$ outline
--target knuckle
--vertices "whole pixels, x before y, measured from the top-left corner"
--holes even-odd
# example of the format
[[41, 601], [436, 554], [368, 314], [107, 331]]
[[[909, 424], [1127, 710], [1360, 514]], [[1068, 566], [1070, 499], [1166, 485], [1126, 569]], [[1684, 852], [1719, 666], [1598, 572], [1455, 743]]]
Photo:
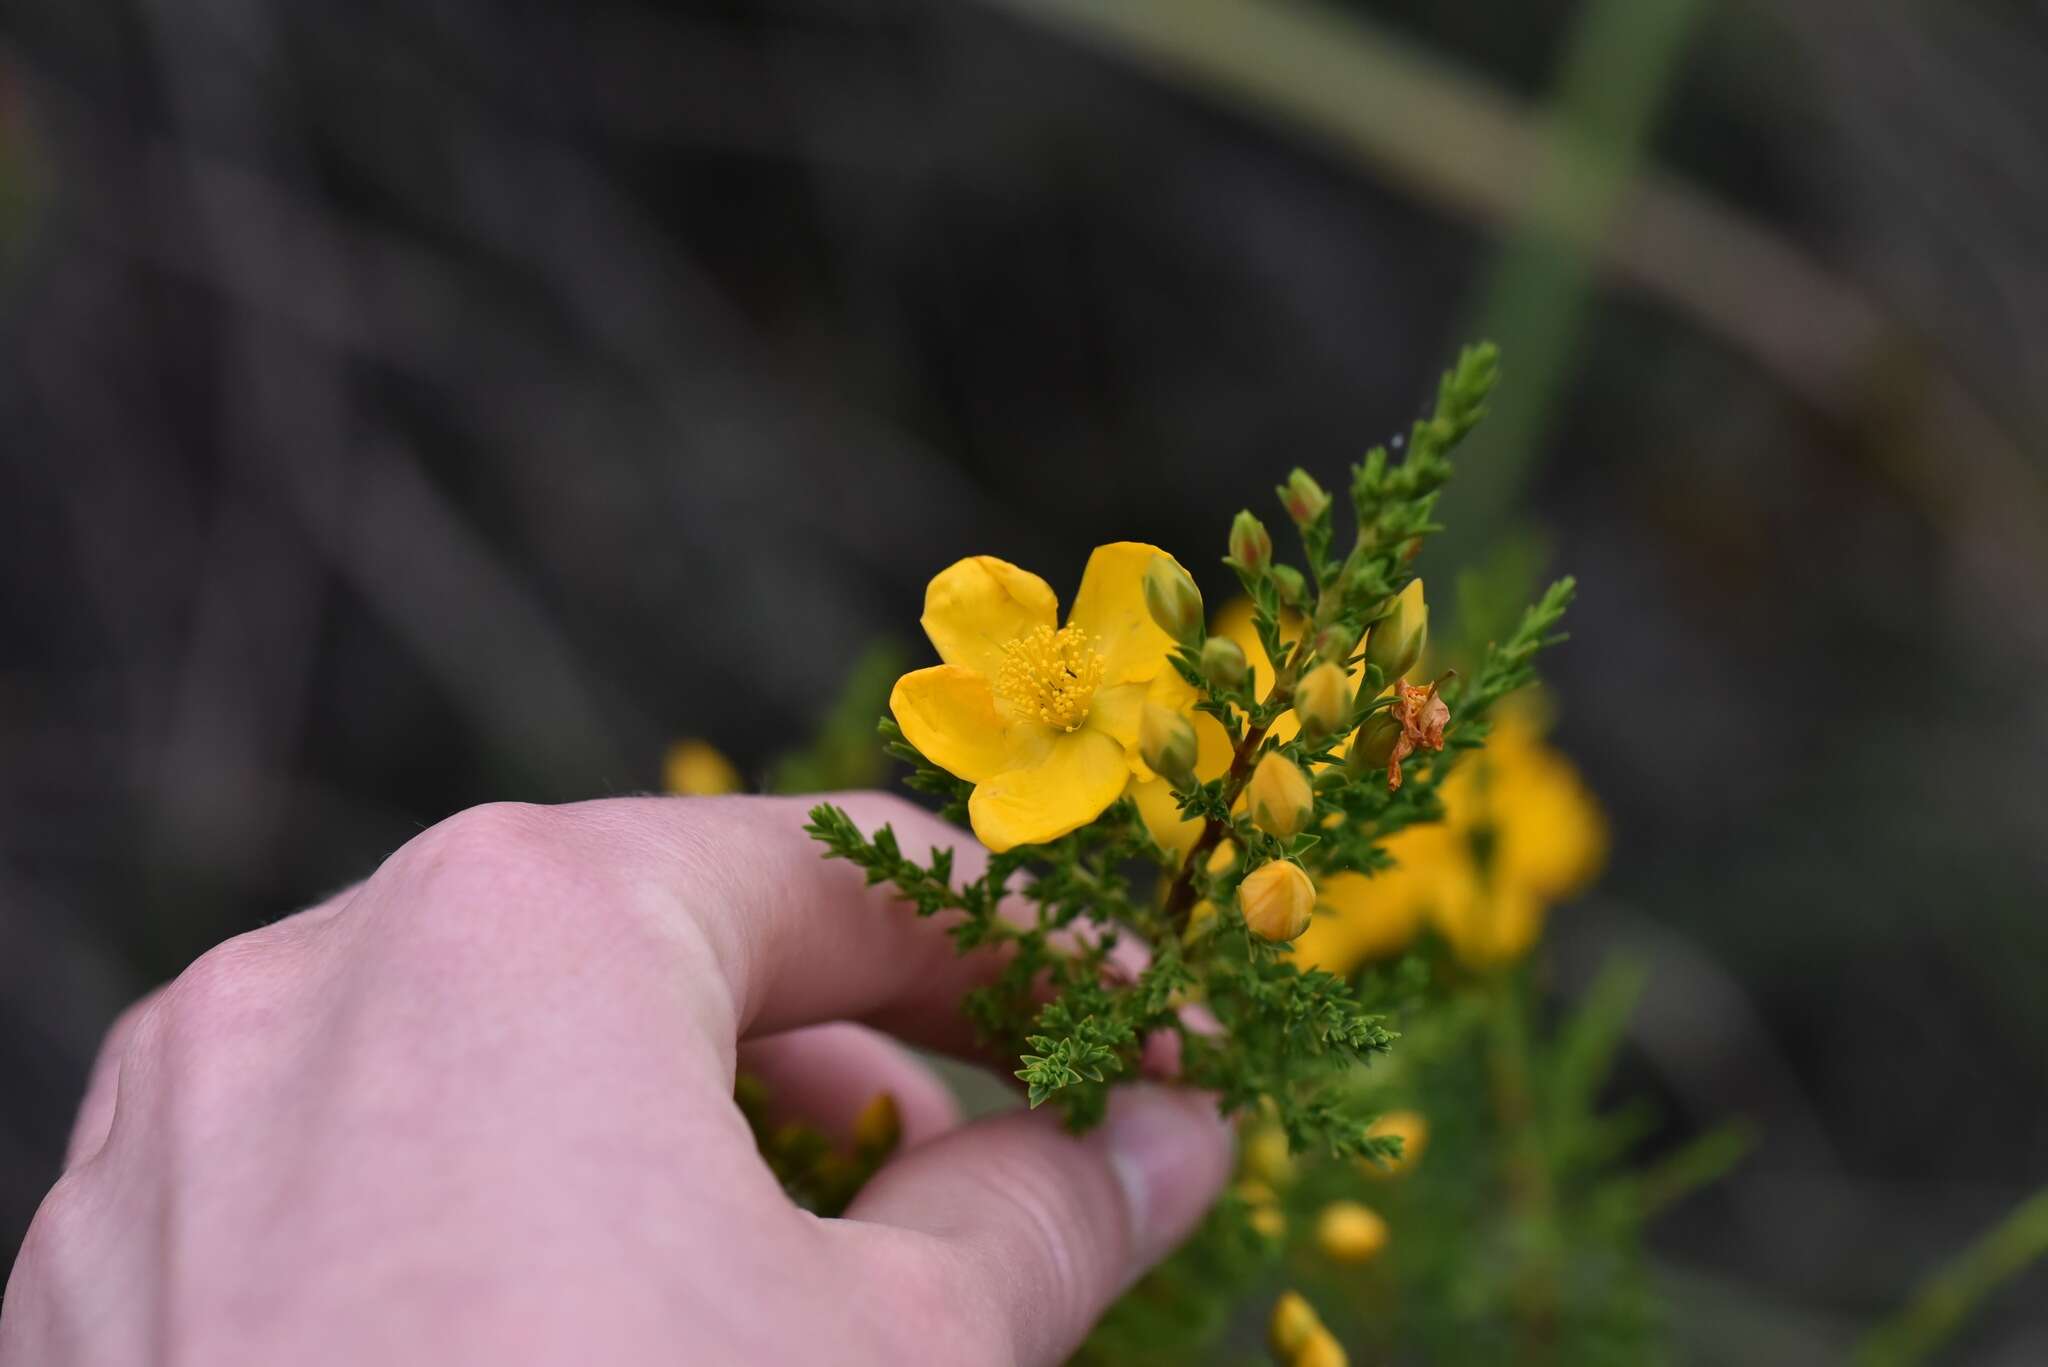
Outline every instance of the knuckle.
[[63, 1282], [65, 1273], [80, 1263], [89, 1230], [93, 1200], [87, 1191], [85, 1175], [75, 1170], [60, 1177], [40, 1203], [23, 1238], [18, 1256], [21, 1269], [38, 1271], [47, 1281]]
[[211, 1027], [224, 1026], [245, 1017], [253, 1008], [268, 1005], [276, 972], [275, 954], [257, 932], [228, 940], [199, 956], [164, 991], [160, 1002], [141, 1004], [134, 1030], [153, 1017], [170, 1025]]
[[534, 804], [495, 802], [468, 808], [442, 820], [407, 844], [394, 859], [418, 870], [469, 876], [494, 876], [510, 871], [524, 871], [550, 856], [560, 842], [559, 817], [548, 808]]
[[451, 955], [462, 966], [487, 961], [524, 938], [588, 937], [598, 916], [619, 929], [650, 902], [636, 879], [643, 860], [636, 851], [583, 806], [557, 807], [505, 802], [472, 807], [438, 823], [394, 854], [370, 881], [383, 885], [370, 913], [410, 952], [427, 954], [445, 966]]
[[527, 900], [517, 895], [553, 889], [573, 875], [575, 866], [567, 820], [553, 809], [538, 805], [504, 802], [471, 807], [439, 822], [401, 848], [378, 873], [386, 881], [394, 879], [425, 895], [404, 898], [407, 914], [453, 912], [464, 914], [486, 908], [494, 915]]
[[129, 1049], [141, 1023], [156, 1007], [164, 993], [160, 988], [149, 993], [127, 1007], [116, 1017], [103, 1036], [93, 1064], [92, 1076], [96, 1079], [116, 1076], [123, 1058]]

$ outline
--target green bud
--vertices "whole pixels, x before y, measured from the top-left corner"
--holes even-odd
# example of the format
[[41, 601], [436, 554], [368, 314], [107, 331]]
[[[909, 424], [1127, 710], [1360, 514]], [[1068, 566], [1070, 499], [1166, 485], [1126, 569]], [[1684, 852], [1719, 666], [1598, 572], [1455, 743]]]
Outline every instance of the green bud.
[[1352, 694], [1348, 678], [1341, 666], [1326, 661], [1310, 670], [1295, 686], [1294, 707], [1304, 734], [1313, 741], [1336, 732], [1348, 717]]
[[1272, 542], [1269, 534], [1258, 518], [1247, 510], [1239, 512], [1232, 525], [1229, 540], [1230, 559], [1243, 570], [1255, 574], [1263, 570], [1272, 562]]
[[1197, 753], [1197, 739], [1192, 725], [1182, 714], [1148, 702], [1141, 713], [1139, 733], [1140, 752], [1147, 765], [1164, 778], [1177, 790], [1192, 787]]
[[1303, 469], [1297, 468], [1289, 475], [1287, 483], [1276, 490], [1290, 516], [1297, 525], [1305, 526], [1315, 521], [1330, 506], [1330, 495]]
[[1397, 596], [1392, 611], [1372, 627], [1366, 649], [1366, 660], [1379, 668], [1384, 678], [1390, 681], [1406, 676], [1419, 659], [1426, 641], [1428, 618], [1422, 579], [1414, 579]]
[[1232, 691], [1241, 686], [1248, 675], [1249, 666], [1244, 652], [1236, 642], [1224, 637], [1210, 637], [1204, 643], [1201, 654], [1201, 665], [1204, 676], [1213, 687], [1223, 691]]
[[1402, 733], [1402, 728], [1389, 711], [1379, 711], [1368, 718], [1355, 735], [1346, 755], [1346, 767], [1354, 776], [1362, 777], [1385, 769], [1391, 760], [1392, 753]]
[[1282, 605], [1299, 610], [1305, 606], [1307, 599], [1307, 587], [1305, 579], [1299, 571], [1288, 565], [1277, 564], [1272, 567], [1271, 572]]
[[1201, 639], [1203, 628], [1203, 604], [1199, 591], [1186, 571], [1168, 555], [1154, 556], [1146, 570], [1143, 581], [1143, 593], [1148, 610], [1155, 623], [1172, 638], [1185, 645], [1193, 645]]
[[1317, 634], [1315, 645], [1316, 655], [1321, 659], [1341, 664], [1349, 658], [1358, 640], [1358, 634], [1352, 629], [1340, 624], [1327, 627]]

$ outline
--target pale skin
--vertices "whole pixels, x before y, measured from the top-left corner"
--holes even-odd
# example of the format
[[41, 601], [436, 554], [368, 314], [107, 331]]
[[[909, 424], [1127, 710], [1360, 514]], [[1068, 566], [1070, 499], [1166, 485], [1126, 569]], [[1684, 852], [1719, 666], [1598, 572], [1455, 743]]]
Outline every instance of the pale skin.
[[[1104, 1127], [1074, 1140], [1047, 1114], [1010, 1113], [962, 1125], [946, 1091], [895, 1039], [960, 1051], [970, 1044], [956, 1004], [989, 963], [957, 958], [945, 936], [807, 839], [799, 800], [648, 798], [471, 809], [420, 834], [361, 884], [312, 909], [217, 947], [114, 1024], [88, 1086], [63, 1174], [37, 1214], [7, 1286], [0, 1336], [3, 1367], [79, 1364], [1057, 1363], [1115, 1295], [1187, 1234], [1228, 1175], [1230, 1135], [1207, 1099], [1156, 1083], [1123, 1088]], [[897, 1095], [906, 1145], [837, 1221], [804, 1214], [783, 1197], [730, 1098], [740, 1066], [759, 1074], [792, 1112], [839, 1131], [876, 1090]], [[971, 876], [973, 842], [912, 806], [875, 794], [841, 800], [864, 830], [893, 822], [908, 851], [955, 842]]]

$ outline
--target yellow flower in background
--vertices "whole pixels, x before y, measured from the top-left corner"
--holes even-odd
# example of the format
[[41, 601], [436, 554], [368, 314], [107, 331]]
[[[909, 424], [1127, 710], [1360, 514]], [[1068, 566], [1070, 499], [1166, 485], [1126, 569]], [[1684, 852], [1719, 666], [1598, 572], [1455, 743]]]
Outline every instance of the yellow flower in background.
[[1391, 1236], [1387, 1222], [1379, 1213], [1357, 1201], [1339, 1200], [1324, 1206], [1317, 1219], [1316, 1242], [1326, 1257], [1341, 1263], [1361, 1263], [1371, 1260], [1385, 1248]]
[[1604, 816], [1567, 758], [1543, 742], [1536, 721], [1526, 710], [1501, 713], [1484, 750], [1463, 760], [1446, 781], [1441, 794], [1448, 812], [1443, 824], [1409, 827], [1386, 842], [1398, 865], [1374, 877], [1343, 873], [1323, 880], [1320, 890], [1325, 910], [1296, 944], [1297, 963], [1346, 974], [1360, 962], [1400, 952], [1428, 920], [1467, 966], [1484, 967], [1518, 958], [1534, 946], [1549, 906], [1585, 886], [1604, 864], [1608, 842]]
[[671, 794], [701, 796], [726, 794], [740, 791], [744, 785], [740, 773], [721, 752], [702, 739], [686, 739], [669, 747], [664, 759], [664, 788]]
[[994, 852], [1054, 839], [1087, 824], [1121, 796], [1131, 779], [1153, 780], [1140, 754], [1137, 734], [1146, 701], [1185, 711], [1193, 693], [1166, 663], [1173, 643], [1148, 612], [1143, 585], [1147, 570], [1164, 552], [1143, 543], [1123, 542], [1098, 547], [1090, 557], [1066, 626], [1058, 625], [1058, 600], [1043, 579], [996, 557], [975, 556], [957, 562], [930, 581], [921, 623], [944, 663], [904, 675], [891, 693], [890, 709], [907, 740], [935, 765], [975, 785], [968, 814], [976, 836]]
[[1396, 1137], [1402, 1140], [1402, 1153], [1398, 1158], [1388, 1159], [1385, 1167], [1365, 1157], [1356, 1161], [1361, 1172], [1373, 1177], [1394, 1177], [1406, 1171], [1419, 1161], [1428, 1142], [1429, 1128], [1425, 1117], [1414, 1110], [1398, 1110], [1385, 1113], [1371, 1123], [1367, 1131], [1368, 1137]]

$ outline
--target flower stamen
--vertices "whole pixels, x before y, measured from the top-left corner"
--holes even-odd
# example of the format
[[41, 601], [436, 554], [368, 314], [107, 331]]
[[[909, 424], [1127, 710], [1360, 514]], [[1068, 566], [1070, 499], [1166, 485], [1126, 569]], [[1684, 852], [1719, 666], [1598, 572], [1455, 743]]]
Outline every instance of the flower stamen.
[[1041, 624], [1020, 638], [1002, 644], [1003, 658], [994, 681], [994, 693], [1020, 715], [1066, 732], [1076, 730], [1086, 721], [1093, 697], [1102, 680], [1104, 668], [1101, 656], [1090, 646], [1088, 634], [1073, 625], [1057, 630]]

